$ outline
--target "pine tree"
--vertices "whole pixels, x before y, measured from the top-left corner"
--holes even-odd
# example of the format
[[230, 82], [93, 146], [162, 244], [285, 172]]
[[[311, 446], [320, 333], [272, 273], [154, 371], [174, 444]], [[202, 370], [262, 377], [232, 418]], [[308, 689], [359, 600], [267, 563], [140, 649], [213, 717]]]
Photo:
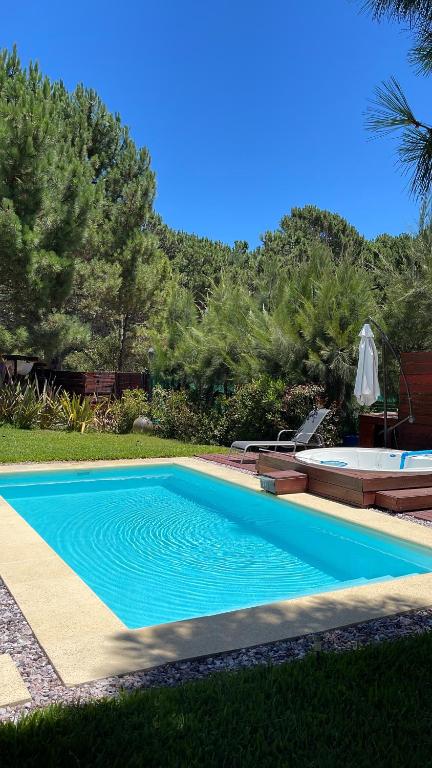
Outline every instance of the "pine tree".
[[[412, 109], [397, 78], [393, 77], [376, 89], [374, 101], [370, 107], [367, 123], [370, 130], [377, 132], [401, 131], [401, 140], [398, 150], [398, 156], [403, 169], [411, 173], [411, 191], [415, 197], [423, 198], [430, 193], [432, 185], [432, 126], [429, 122], [419, 118]], [[428, 75], [432, 70], [432, 0], [367, 0], [363, 6], [372, 13], [374, 19], [379, 21], [385, 17], [407, 23], [414, 37], [414, 46], [411, 51], [410, 58], [418, 73]]]
[[[0, 323], [8, 340], [25, 340], [28, 348], [61, 358], [73, 352], [73, 338], [77, 349], [87, 347], [92, 333], [117, 337], [116, 363], [122, 368], [137, 323], [149, 322], [143, 315], [145, 305], [150, 311], [149, 293], [161, 294], [160, 285], [154, 286], [155, 276], [163, 283], [162, 275], [167, 273], [166, 259], [158, 252], [156, 239], [145, 230], [154, 199], [155, 183], [148, 151], [136, 147], [119, 116], [111, 114], [94, 91], [79, 85], [71, 95], [61, 82], [53, 83], [42, 77], [37, 64], [23, 70], [15, 49], [11, 53], [3, 52], [0, 59]], [[86, 271], [95, 278], [95, 269], [110, 276], [116, 319], [108, 312], [109, 319], [93, 318], [93, 322], [80, 310], [78, 297], [73, 294], [86, 265], [93, 263], [95, 268]], [[147, 280], [146, 302], [143, 298], [145, 292], [143, 280]]]
[[2, 321], [8, 324], [10, 332], [19, 327], [26, 327], [30, 342], [37, 343], [39, 323], [46, 314], [59, 309], [70, 291], [75, 253], [83, 239], [93, 192], [88, 171], [84, 162], [77, 158], [63, 128], [57, 104], [53, 98], [53, 89], [48, 80], [42, 77], [36, 64], [30, 66], [28, 71], [22, 69], [15, 48], [11, 53], [3, 52], [0, 57], [0, 282], [3, 295], [2, 306]]

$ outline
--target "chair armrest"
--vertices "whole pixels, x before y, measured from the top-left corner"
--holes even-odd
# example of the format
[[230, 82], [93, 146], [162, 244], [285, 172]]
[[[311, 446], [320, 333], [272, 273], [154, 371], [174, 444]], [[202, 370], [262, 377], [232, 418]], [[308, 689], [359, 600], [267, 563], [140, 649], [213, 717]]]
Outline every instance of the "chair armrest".
[[[311, 433], [303, 433], [301, 434], [308, 435], [312, 438], [316, 438], [318, 447], [325, 447], [325, 443], [322, 437], [319, 433], [315, 432]], [[294, 440], [294, 457], [296, 454], [298, 444], [299, 445], [305, 446], [310, 445], [309, 441], [307, 442]]]
[[[322, 437], [319, 433], [315, 432], [303, 432], [300, 434], [305, 435], [310, 437], [308, 438], [316, 438], [319, 446], [324, 447], [325, 443]], [[309, 444], [309, 439], [306, 443], [302, 440], [294, 440], [295, 443], [302, 444], [306, 445]]]
[[325, 442], [323, 438], [319, 433], [315, 433], [315, 436], [320, 447], [325, 447]]
[[293, 433], [297, 431], [298, 430], [290, 429], [283, 429], [278, 433], [277, 437], [277, 441], [279, 441], [282, 434], [287, 433]]

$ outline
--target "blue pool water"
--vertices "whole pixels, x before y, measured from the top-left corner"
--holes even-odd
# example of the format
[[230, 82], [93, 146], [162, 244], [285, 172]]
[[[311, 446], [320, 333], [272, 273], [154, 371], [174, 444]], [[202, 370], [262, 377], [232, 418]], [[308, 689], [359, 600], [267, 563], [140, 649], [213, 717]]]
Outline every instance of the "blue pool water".
[[0, 493], [130, 629], [218, 613], [340, 588], [432, 570], [432, 552], [313, 511], [175, 466], [159, 466], [0, 475]]

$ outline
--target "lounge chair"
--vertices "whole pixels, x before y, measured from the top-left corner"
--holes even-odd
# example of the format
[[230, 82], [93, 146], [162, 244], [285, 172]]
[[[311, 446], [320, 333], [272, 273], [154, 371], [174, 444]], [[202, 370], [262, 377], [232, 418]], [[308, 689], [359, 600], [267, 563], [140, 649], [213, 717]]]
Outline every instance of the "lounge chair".
[[[240, 464], [242, 464], [245, 458], [247, 451], [252, 448], [263, 449], [272, 449], [276, 451], [279, 448], [285, 451], [295, 451], [298, 446], [305, 447], [310, 444], [314, 437], [318, 446], [324, 446], [324, 442], [321, 436], [317, 432], [318, 428], [329, 413], [329, 409], [322, 408], [312, 410], [309, 414], [304, 422], [299, 429], [295, 430], [284, 429], [279, 432], [276, 440], [265, 441], [255, 440], [236, 441], [232, 443], [228, 456], [229, 459], [233, 450], [238, 450], [243, 452]], [[287, 441], [280, 439], [283, 434], [288, 432], [294, 432], [293, 437]]]

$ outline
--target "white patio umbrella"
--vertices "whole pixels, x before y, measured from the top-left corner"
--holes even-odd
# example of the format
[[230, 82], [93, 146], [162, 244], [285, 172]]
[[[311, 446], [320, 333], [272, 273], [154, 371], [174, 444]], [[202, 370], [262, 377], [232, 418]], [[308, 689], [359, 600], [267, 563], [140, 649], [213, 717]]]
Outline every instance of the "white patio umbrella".
[[361, 405], [370, 406], [377, 400], [380, 394], [380, 390], [378, 378], [378, 356], [374, 340], [374, 335], [369, 324], [365, 323], [360, 332], [359, 358], [354, 393], [356, 398]]

